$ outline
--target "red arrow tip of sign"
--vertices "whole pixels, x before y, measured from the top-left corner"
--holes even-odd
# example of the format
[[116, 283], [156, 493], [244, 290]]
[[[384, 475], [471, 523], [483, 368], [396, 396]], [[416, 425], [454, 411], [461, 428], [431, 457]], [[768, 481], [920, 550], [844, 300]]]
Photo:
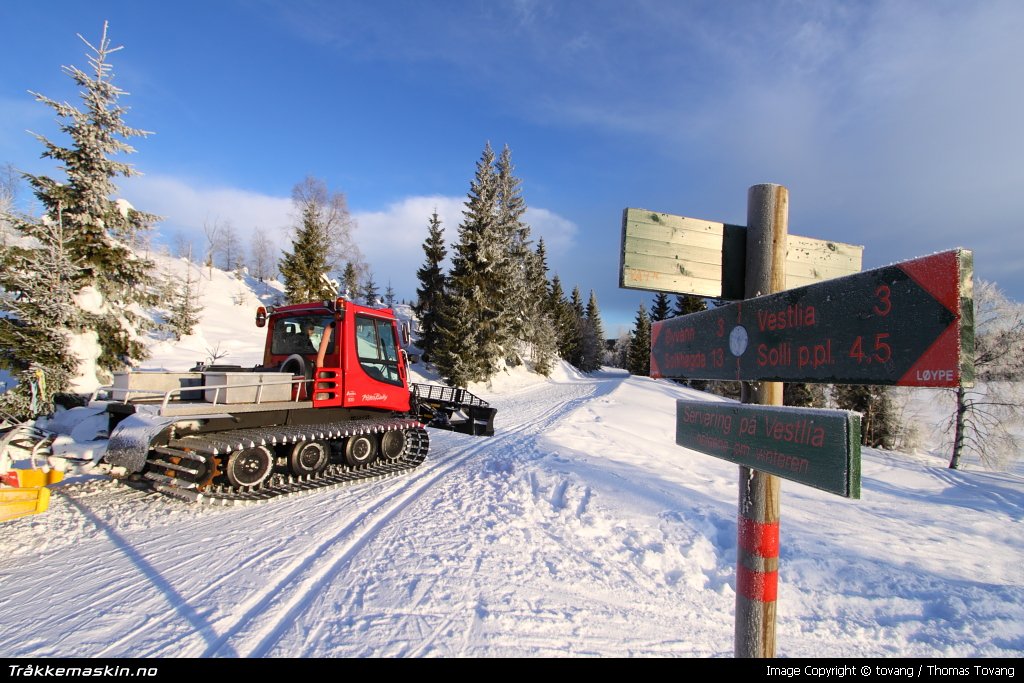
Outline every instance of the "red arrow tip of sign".
[[954, 323], [949, 326], [909, 370], [904, 375], [897, 384], [903, 386], [956, 387], [960, 380], [960, 347], [958, 326]]
[[960, 279], [959, 275], [960, 267], [959, 259], [960, 253], [957, 249], [899, 264], [900, 268], [905, 272], [920, 286], [949, 310], [959, 316], [960, 312]]

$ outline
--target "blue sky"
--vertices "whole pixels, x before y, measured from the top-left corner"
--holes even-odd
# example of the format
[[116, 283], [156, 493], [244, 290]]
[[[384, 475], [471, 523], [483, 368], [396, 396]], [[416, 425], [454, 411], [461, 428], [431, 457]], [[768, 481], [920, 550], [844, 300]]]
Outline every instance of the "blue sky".
[[112, 44], [125, 46], [112, 57], [117, 85], [126, 90], [127, 124], [155, 133], [132, 141], [138, 152], [127, 158], [144, 176], [120, 183], [121, 194], [138, 208], [161, 215], [160, 233], [202, 237], [203, 222], [228, 219], [241, 234], [261, 226], [287, 247], [291, 188], [309, 174], [345, 194], [359, 226], [355, 235], [379, 284], [392, 283], [399, 297], [412, 298], [429, 216], [436, 206], [453, 241], [474, 168], [486, 143], [510, 146], [535, 235], [546, 238], [551, 269], [568, 285], [595, 292], [609, 332], [631, 325], [638, 305], [651, 295], [618, 287], [621, 215], [626, 206], [743, 224], [749, 186], [772, 181], [790, 189], [790, 233], [863, 245], [865, 269], [958, 247], [974, 250], [976, 277], [996, 281], [1012, 299], [1024, 300], [1024, 2], [952, 2], [745, 2], [514, 0], [367, 1], [241, 0], [154, 2], [4, 0], [0, 5], [0, 164], [60, 176], [28, 130], [60, 140], [52, 110], [34, 101], [28, 90], [77, 103], [75, 88], [60, 66], [88, 66], [79, 34], [96, 42], [107, 20]]

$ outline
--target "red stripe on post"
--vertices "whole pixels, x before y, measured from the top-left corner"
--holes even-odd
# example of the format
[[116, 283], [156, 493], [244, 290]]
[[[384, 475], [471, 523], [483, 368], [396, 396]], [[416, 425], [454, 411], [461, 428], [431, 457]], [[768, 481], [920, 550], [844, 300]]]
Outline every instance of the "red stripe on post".
[[765, 558], [778, 558], [780, 543], [779, 522], [767, 523], [758, 522], [744, 517], [738, 517], [738, 542], [741, 549], [757, 556]]
[[749, 600], [763, 602], [777, 602], [778, 571], [762, 572], [750, 569], [740, 564], [737, 571], [737, 592]]

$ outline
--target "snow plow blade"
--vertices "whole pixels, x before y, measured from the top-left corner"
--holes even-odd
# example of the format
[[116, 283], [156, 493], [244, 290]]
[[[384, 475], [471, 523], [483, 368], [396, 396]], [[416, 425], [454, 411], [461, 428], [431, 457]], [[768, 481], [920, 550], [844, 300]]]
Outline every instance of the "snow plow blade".
[[478, 436], [494, 436], [494, 420], [497, 410], [489, 406], [487, 402], [464, 389], [437, 385], [411, 383], [410, 387], [413, 395], [414, 410], [428, 427]]

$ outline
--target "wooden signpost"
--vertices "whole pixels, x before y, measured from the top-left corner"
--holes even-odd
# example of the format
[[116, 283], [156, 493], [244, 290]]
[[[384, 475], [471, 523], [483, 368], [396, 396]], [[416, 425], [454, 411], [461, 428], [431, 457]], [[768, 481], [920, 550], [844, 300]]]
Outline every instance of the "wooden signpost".
[[735, 650], [736, 657], [774, 657], [779, 545], [780, 477], [852, 499], [860, 497], [860, 417], [848, 412], [782, 407], [782, 381], [951, 387], [973, 382], [972, 256], [970, 251], [955, 250], [860, 273], [862, 247], [788, 236], [788, 189], [767, 183], [749, 188], [746, 228], [637, 209], [624, 210], [620, 281], [621, 287], [742, 301], [652, 325], [651, 377], [742, 380], [742, 403], [677, 401], [677, 444], [739, 464]]
[[[744, 299], [747, 227], [627, 207], [623, 212], [620, 286], [624, 288], [685, 294], [730, 300]], [[789, 289], [861, 271], [863, 247], [818, 239], [789, 235], [786, 244], [785, 271], [785, 288]]]

